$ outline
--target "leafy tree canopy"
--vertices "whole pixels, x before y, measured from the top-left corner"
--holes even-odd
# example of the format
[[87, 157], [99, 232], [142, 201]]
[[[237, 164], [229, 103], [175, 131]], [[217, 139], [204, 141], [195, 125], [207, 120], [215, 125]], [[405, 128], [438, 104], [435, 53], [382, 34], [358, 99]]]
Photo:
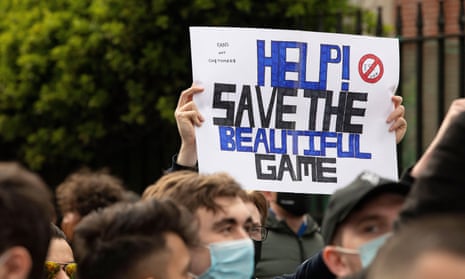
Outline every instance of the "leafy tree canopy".
[[[279, 0], [273, 1], [229, 0], [133, 0], [62, 0], [46, 1], [24, 0], [1, 0], [0, 5], [0, 139], [2, 159], [17, 159], [35, 170], [56, 169], [61, 163], [74, 168], [77, 164], [112, 165], [106, 156], [129, 144], [128, 151], [136, 142], [133, 138], [144, 138], [157, 143], [157, 147], [149, 155], [156, 157], [162, 149], [173, 152], [176, 148], [175, 132], [162, 136], [159, 131], [175, 130], [172, 113], [180, 90], [189, 86], [191, 81], [188, 27], [196, 25], [219, 26], [267, 27], [291, 29], [316, 30], [318, 25], [324, 24], [326, 31], [333, 31], [338, 23], [337, 13], [350, 10], [346, 0]], [[160, 156], [161, 166], [166, 166], [169, 162], [166, 156]], [[123, 160], [114, 154], [115, 160]]]

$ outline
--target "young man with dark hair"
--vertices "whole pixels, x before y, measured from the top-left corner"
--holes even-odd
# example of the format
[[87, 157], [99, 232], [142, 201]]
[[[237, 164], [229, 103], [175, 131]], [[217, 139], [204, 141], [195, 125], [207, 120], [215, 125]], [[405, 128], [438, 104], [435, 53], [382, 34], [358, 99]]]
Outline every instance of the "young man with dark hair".
[[199, 229], [197, 233], [202, 245], [193, 251], [192, 266], [192, 272], [202, 278], [228, 279], [226, 278], [247, 279], [252, 277], [254, 265], [254, 246], [248, 232], [253, 228], [251, 214], [245, 204], [248, 199], [246, 193], [234, 179], [227, 174], [221, 173], [203, 175], [190, 171], [178, 171], [167, 174], [159, 179], [154, 185], [148, 187], [144, 193], [141, 199], [160, 198], [169, 198], [186, 207], [199, 220]]
[[332, 195], [322, 223], [322, 234], [326, 245], [323, 251], [323, 259], [331, 272], [339, 277], [350, 275], [361, 270], [364, 263], [362, 261], [364, 256], [359, 249], [364, 245], [375, 239], [392, 231], [394, 223], [404, 203], [405, 198], [411, 188], [404, 184], [385, 179], [371, 172], [363, 172], [351, 184], [337, 191]]
[[322, 235], [326, 245], [322, 251], [300, 265], [294, 274], [281, 277], [290, 279], [305, 278], [321, 278], [328, 279], [347, 276], [362, 270], [362, 260], [368, 262], [370, 257], [363, 253], [365, 245], [392, 231], [394, 223], [404, 203], [406, 196], [410, 190], [410, 186], [383, 178], [371, 172], [362, 172], [351, 184], [336, 191], [331, 197], [322, 222]]
[[31, 278], [33, 279], [42, 278], [45, 260], [51, 235], [50, 224], [52, 220], [53, 208], [51, 201], [51, 194], [45, 184], [40, 177], [15, 163], [0, 163], [0, 218], [1, 222], [0, 233], [0, 278]]
[[118, 204], [90, 214], [81, 221], [76, 228], [73, 246], [78, 265], [78, 278], [83, 279], [185, 279], [190, 278], [189, 269], [191, 259], [188, 250], [197, 245], [197, 224], [188, 211], [178, 206], [173, 202], [168, 200], [153, 200], [143, 202]]
[[55, 225], [51, 223], [51, 230], [52, 234], [47, 256], [45, 264], [45, 271], [47, 279], [75, 279], [77, 268], [71, 247], [66, 238], [64, 232]]
[[[413, 185], [408, 195], [396, 222], [396, 228], [405, 229], [411, 225], [415, 226], [418, 219], [425, 220], [439, 215], [443, 217], [465, 215], [465, 205], [462, 201], [465, 191], [465, 179], [462, 169], [465, 152], [463, 145], [465, 138], [465, 97], [453, 101], [434, 139], [420, 159], [411, 170], [403, 179]], [[320, 269], [322, 265], [318, 263], [321, 258], [321, 253], [319, 257], [314, 257], [300, 267], [298, 272], [305, 271], [304, 276], [309, 276], [313, 278], [331, 278], [326, 275], [322, 277], [315, 276], [315, 266]], [[346, 278], [356, 279], [367, 278], [367, 268], [362, 271]], [[447, 234], [447, 230], [441, 227], [441, 232]], [[376, 249], [372, 249], [372, 254], [376, 254]], [[295, 276], [289, 278], [307, 278]], [[445, 275], [437, 278], [446, 278]], [[396, 229], [394, 236], [398, 233]]]
[[86, 169], [71, 174], [57, 187], [56, 191], [57, 203], [63, 218], [61, 223], [61, 227], [69, 240], [73, 240], [73, 232], [75, 227], [84, 216], [95, 210], [103, 208], [123, 200], [125, 196], [125, 190], [122, 181], [104, 171], [92, 172]]

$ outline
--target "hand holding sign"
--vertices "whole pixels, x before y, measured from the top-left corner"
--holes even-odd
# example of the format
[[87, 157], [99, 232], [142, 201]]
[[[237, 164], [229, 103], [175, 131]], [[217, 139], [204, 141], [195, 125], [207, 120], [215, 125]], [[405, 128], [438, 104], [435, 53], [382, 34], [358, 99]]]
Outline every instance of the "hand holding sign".
[[188, 167], [192, 167], [196, 165], [197, 161], [197, 156], [195, 130], [195, 126], [200, 126], [204, 119], [198, 110], [197, 107], [193, 101], [193, 95], [203, 92], [204, 88], [194, 85], [191, 86], [191, 87], [183, 91], [178, 101], [177, 107], [175, 111], [175, 115], [178, 131], [181, 137], [181, 146], [178, 154], [177, 161], [178, 164]]
[[395, 131], [396, 135], [396, 143], [399, 143], [403, 138], [407, 130], [407, 122], [405, 118], [404, 117], [405, 112], [405, 108], [402, 104], [403, 100], [401, 96], [392, 96], [391, 99], [393, 103], [395, 108], [393, 112], [391, 112], [386, 121], [388, 123], [392, 123], [389, 129], [389, 132]]

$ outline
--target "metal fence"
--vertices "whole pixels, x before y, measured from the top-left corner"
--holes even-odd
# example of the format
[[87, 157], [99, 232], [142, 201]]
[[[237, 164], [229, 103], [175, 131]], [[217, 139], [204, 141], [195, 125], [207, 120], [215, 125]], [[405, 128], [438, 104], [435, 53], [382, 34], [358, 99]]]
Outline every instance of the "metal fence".
[[[399, 174], [415, 163], [434, 136], [452, 100], [461, 97], [465, 97], [465, 17], [464, 0], [451, 0], [460, 2], [457, 12], [458, 18], [457, 23], [459, 32], [453, 34], [445, 33], [446, 16], [452, 16], [444, 14], [444, 1], [439, 1], [438, 15], [434, 19], [426, 18], [423, 12], [422, 2], [418, 3], [416, 7], [416, 18], [406, 19], [415, 21], [416, 35], [407, 37], [403, 37], [403, 7], [400, 5], [396, 7], [395, 24], [395, 36], [399, 38], [400, 48], [400, 77], [398, 89], [396, 94], [403, 96], [406, 109], [406, 117], [408, 124], [408, 130], [406, 136], [398, 146], [398, 160]], [[359, 11], [354, 14], [339, 16], [339, 20], [335, 31], [339, 33], [365, 34], [371, 31], [363, 30], [367, 23], [363, 18], [363, 13]], [[329, 197], [322, 195], [314, 195], [311, 214], [320, 222]], [[377, 36], [384, 36], [383, 12], [381, 6], [377, 10], [375, 26], [370, 33]], [[436, 21], [438, 31], [436, 35], [430, 36], [424, 36], [424, 26], [426, 21]], [[343, 20], [347, 20], [347, 17], [351, 18], [348, 22], [354, 22], [354, 26], [343, 27]], [[318, 25], [318, 31], [329, 31], [322, 25]]]
[[[457, 23], [459, 32], [454, 34], [445, 34], [445, 22], [444, 1], [439, 2], [438, 14], [436, 19], [425, 18], [421, 1], [417, 5], [416, 19], [416, 33], [415, 37], [403, 37], [402, 14], [402, 6], [397, 6], [396, 27], [396, 34], [400, 41], [401, 73], [398, 94], [404, 96], [407, 112], [406, 116], [409, 123], [409, 132], [400, 146], [399, 155], [400, 170], [413, 163], [419, 158], [437, 130], [451, 101], [456, 98], [465, 96], [465, 23], [464, 0], [456, 0], [460, 2]], [[424, 36], [424, 23], [435, 19], [437, 26], [438, 33], [433, 36]]]

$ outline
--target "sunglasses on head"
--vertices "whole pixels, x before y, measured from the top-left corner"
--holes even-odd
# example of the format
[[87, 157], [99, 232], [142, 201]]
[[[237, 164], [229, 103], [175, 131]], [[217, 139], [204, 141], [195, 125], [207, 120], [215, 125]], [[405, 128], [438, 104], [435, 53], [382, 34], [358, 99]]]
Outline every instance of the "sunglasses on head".
[[47, 277], [45, 278], [50, 279], [55, 279], [58, 273], [62, 270], [72, 279], [74, 279], [77, 271], [77, 264], [73, 262], [67, 263], [61, 263], [50, 261], [46, 261], [45, 264], [45, 272]]

